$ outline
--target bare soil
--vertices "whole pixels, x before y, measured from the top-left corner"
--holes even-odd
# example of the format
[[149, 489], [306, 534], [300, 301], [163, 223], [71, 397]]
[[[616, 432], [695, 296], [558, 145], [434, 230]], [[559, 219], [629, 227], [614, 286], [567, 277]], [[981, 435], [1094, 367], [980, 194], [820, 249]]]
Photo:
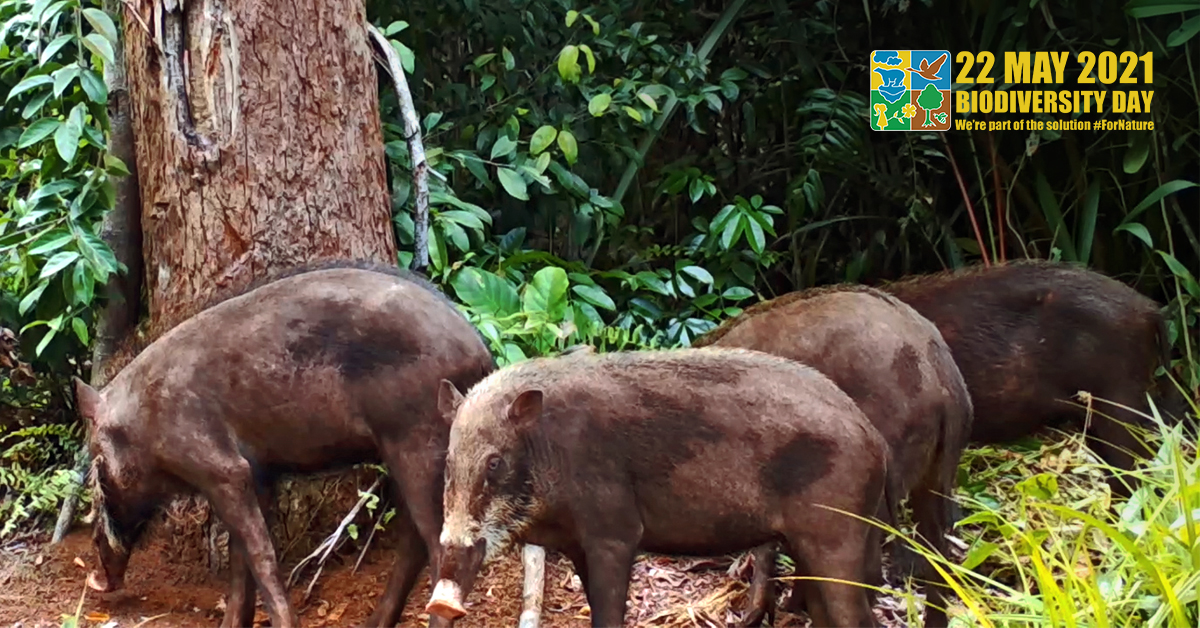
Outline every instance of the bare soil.
[[[170, 535], [156, 534], [134, 553], [128, 569], [125, 589], [110, 594], [84, 593], [86, 572], [96, 565], [88, 530], [79, 528], [56, 547], [32, 540], [0, 548], [0, 627], [45, 628], [60, 626], [65, 613], [73, 616], [84, 594], [79, 626], [114, 628], [156, 627], [207, 628], [220, 625], [227, 585], [227, 573], [212, 574], [202, 561], [181, 559]], [[685, 559], [648, 555], [637, 561], [631, 583], [627, 625], [673, 627], [693, 626], [706, 627], [736, 625], [746, 601], [745, 590], [750, 571], [745, 561]], [[386, 583], [394, 553], [387, 547], [372, 547], [356, 573], [353, 569], [357, 551], [331, 556], [307, 600], [303, 593], [314, 575], [311, 568], [291, 590], [291, 597], [306, 627], [354, 626], [368, 616]], [[520, 612], [523, 575], [519, 554], [514, 552], [487, 567], [467, 604], [470, 613], [456, 624], [461, 628], [516, 626]], [[588, 606], [569, 562], [562, 555], [548, 553], [542, 624], [545, 628], [589, 628]], [[428, 618], [421, 610], [431, 591], [425, 577], [411, 596], [400, 625], [426, 627]], [[806, 619], [779, 611], [775, 626], [787, 628], [806, 626]], [[894, 612], [878, 607], [877, 612], [886, 625], [895, 625]], [[269, 625], [260, 607], [255, 626]], [[895, 604], [880, 600], [893, 610]]]

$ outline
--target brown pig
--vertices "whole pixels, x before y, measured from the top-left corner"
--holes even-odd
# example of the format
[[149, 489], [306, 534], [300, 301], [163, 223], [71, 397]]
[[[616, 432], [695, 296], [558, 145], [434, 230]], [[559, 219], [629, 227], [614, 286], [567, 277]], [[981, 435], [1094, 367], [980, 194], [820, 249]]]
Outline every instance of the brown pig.
[[[836, 286], [792, 293], [753, 306], [697, 340], [693, 346], [721, 346], [760, 350], [800, 362], [819, 370], [848, 394], [889, 444], [898, 481], [897, 500], [909, 495], [917, 533], [944, 555], [947, 551], [945, 536], [950, 524], [950, 497], [955, 487], [957, 466], [971, 429], [972, 409], [969, 394], [949, 349], [935, 326], [903, 302], [880, 291], [861, 286]], [[770, 579], [776, 561], [772, 546], [757, 551], [746, 625], [757, 625], [774, 604]], [[945, 626], [947, 621], [941, 587], [930, 587], [925, 626]], [[924, 578], [937, 583], [941, 576], [924, 560]]]
[[[889, 486], [888, 449], [883, 439], [849, 397], [829, 379], [807, 366], [763, 353], [737, 349], [707, 348], [598, 354], [586, 352], [563, 358], [529, 360], [497, 371], [462, 396], [453, 382], [443, 382], [438, 404], [452, 424], [447, 459], [441, 565], [427, 611], [446, 618], [460, 617], [481, 565], [515, 543], [532, 543], [561, 551], [571, 559], [585, 588], [594, 627], [623, 626], [630, 572], [638, 550], [675, 555], [720, 555], [780, 540], [813, 575], [862, 583], [874, 527], [830, 508], [868, 517], [876, 514]], [[809, 605], [815, 626], [877, 626], [864, 588], [821, 580]]]
[[104, 574], [90, 574], [91, 587], [107, 592], [121, 587], [130, 552], [155, 508], [173, 493], [190, 492], [204, 495], [231, 533], [231, 588], [222, 627], [252, 625], [256, 583], [274, 627], [297, 626], [297, 617], [287, 599], [265, 517], [273, 479], [281, 474], [314, 472], [382, 460], [396, 486], [400, 549], [387, 589], [366, 625], [394, 626], [418, 574], [428, 560], [436, 566], [442, 518], [440, 496], [449, 430], [436, 405], [439, 381], [448, 380], [468, 387], [495, 369], [493, 358], [474, 328], [436, 288], [395, 268], [348, 261], [301, 269], [218, 304], [181, 323], [146, 348], [100, 392], [76, 379], [78, 405], [88, 424], [93, 463], [91, 481], [95, 510], [93, 538]]
[[[1082, 425], [1087, 411], [1071, 402], [1081, 390], [1097, 398], [1087, 435], [1097, 454], [1111, 466], [1127, 470], [1133, 466], [1133, 454], [1147, 456], [1153, 454], [1118, 421], [1144, 426], [1146, 422], [1134, 413], [1106, 402], [1114, 402], [1149, 414], [1145, 393], [1152, 388], [1157, 366], [1170, 367], [1170, 349], [1159, 305], [1125, 284], [1080, 266], [1044, 261], [1020, 261], [986, 268], [977, 266], [954, 272], [917, 276], [880, 287], [905, 302], [935, 324], [951, 350], [972, 397], [975, 415], [970, 441], [1001, 444], [1027, 436], [1045, 426]], [[1110, 476], [1109, 485], [1117, 495], [1129, 495], [1124, 482]], [[1168, 410], [1175, 411], [1168, 389]]]

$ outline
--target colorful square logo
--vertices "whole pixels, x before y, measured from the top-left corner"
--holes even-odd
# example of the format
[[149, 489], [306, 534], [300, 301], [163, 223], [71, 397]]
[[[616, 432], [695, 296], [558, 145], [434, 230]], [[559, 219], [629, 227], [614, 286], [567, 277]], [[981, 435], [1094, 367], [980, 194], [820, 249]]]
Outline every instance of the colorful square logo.
[[878, 131], [945, 131], [951, 128], [952, 95], [951, 91], [952, 61], [947, 50], [877, 50], [872, 52], [870, 63], [870, 87], [871, 129]]

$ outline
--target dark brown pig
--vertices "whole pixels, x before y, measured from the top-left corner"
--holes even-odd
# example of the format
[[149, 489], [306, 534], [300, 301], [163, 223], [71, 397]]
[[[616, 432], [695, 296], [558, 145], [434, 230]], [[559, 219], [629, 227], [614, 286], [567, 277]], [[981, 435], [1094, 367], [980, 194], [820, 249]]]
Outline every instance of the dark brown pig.
[[[917, 533], [944, 555], [948, 550], [945, 536], [950, 524], [950, 497], [955, 487], [957, 466], [971, 429], [972, 408], [969, 394], [952, 356], [936, 327], [906, 304], [882, 292], [862, 286], [837, 286], [792, 293], [754, 306], [697, 340], [693, 346], [722, 346], [759, 350], [801, 362], [825, 374], [852, 398], [890, 446], [898, 484], [897, 499], [909, 496]], [[775, 552], [770, 546], [757, 551], [746, 625], [757, 625], [773, 606], [773, 587], [768, 580], [775, 565]], [[941, 587], [930, 587], [925, 626], [945, 626], [947, 621]], [[923, 576], [930, 582], [940, 582], [940, 575], [924, 560]], [[887, 519], [887, 511], [880, 511], [879, 519]]]
[[[1025, 261], [910, 278], [880, 287], [906, 302], [937, 326], [951, 350], [972, 397], [975, 416], [970, 440], [976, 443], [1003, 443], [1020, 438], [1047, 426], [1082, 425], [1087, 411], [1070, 402], [1083, 390], [1097, 398], [1149, 413], [1146, 397], [1158, 365], [1169, 367], [1169, 350], [1164, 321], [1158, 304], [1121, 282], [1075, 265], [1042, 261]], [[1147, 456], [1151, 453], [1125, 427], [1100, 413], [1122, 422], [1145, 426], [1145, 421], [1133, 413], [1097, 399], [1087, 436], [1098, 455], [1115, 468], [1131, 469], [1134, 455]], [[1116, 477], [1109, 477], [1110, 486], [1118, 495], [1129, 495], [1125, 484]]]
[[78, 405], [89, 426], [95, 516], [93, 537], [104, 575], [90, 574], [92, 588], [107, 592], [121, 587], [130, 552], [155, 508], [173, 493], [192, 492], [204, 495], [231, 532], [231, 589], [222, 626], [251, 626], [257, 584], [274, 627], [297, 626], [297, 618], [286, 597], [264, 513], [273, 479], [281, 474], [314, 472], [382, 460], [396, 485], [400, 553], [387, 588], [367, 625], [394, 626], [419, 572], [432, 554], [435, 566], [442, 519], [440, 496], [449, 430], [438, 409], [437, 385], [445, 379], [467, 388], [495, 369], [494, 360], [474, 328], [438, 290], [418, 278], [388, 267], [344, 262], [301, 270], [224, 301], [183, 322], [147, 347], [100, 392], [76, 379]]
[[[465, 400], [451, 381], [441, 383], [440, 405], [452, 424], [447, 459], [441, 567], [427, 611], [448, 618], [459, 617], [481, 565], [515, 543], [532, 543], [561, 551], [573, 561], [591, 605], [592, 627], [623, 625], [630, 571], [639, 549], [663, 554], [719, 555], [781, 540], [813, 575], [862, 583], [874, 527], [826, 507], [870, 517], [877, 513], [888, 483], [887, 444], [849, 397], [825, 376], [799, 363], [749, 350], [709, 348], [599, 354], [579, 353], [563, 358], [529, 360], [496, 372], [470, 390]], [[810, 603], [815, 626], [876, 626], [864, 588], [822, 580]]]

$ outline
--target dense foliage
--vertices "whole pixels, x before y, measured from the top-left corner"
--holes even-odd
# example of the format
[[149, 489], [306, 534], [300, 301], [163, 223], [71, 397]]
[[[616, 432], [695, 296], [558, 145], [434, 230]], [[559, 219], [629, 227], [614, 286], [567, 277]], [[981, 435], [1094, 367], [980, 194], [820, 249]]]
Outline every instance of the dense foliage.
[[[1197, 329], [1200, 253], [1194, 209], [1200, 204], [1200, 85], [1195, 72], [1200, 10], [1169, 0], [836, 2], [610, 0], [586, 5], [552, 0], [436, 0], [424, 3], [367, 2], [368, 16], [392, 41], [409, 76], [431, 167], [430, 275], [469, 313], [504, 364], [585, 341], [602, 350], [683, 345], [759, 298], [829, 282], [876, 282], [909, 274], [1028, 256], [1078, 261], [1124, 280], [1163, 303], [1176, 356], [1174, 372], [1193, 395], [1200, 381]], [[18, 331], [24, 356], [40, 375], [37, 385], [20, 391], [0, 372], [0, 533], [53, 514], [79, 434], [62, 423], [66, 375], [84, 368], [100, 286], [121, 268], [96, 233], [124, 165], [106, 153], [104, 64], [112, 61], [118, 26], [89, 0], [0, 0], [0, 193], [0, 325]], [[870, 52], [884, 46], [958, 50], [1069, 50], [1154, 52], [1154, 131], [870, 133], [867, 91]], [[978, 451], [965, 461], [964, 493], [979, 513], [968, 521], [971, 559], [1008, 573], [981, 586], [993, 597], [970, 598], [997, 613], [1029, 612], [1075, 624], [1054, 605], [1079, 595], [1121, 603], [1118, 626], [1137, 613], [1151, 621], [1177, 615], [1177, 605], [1144, 600], [1140, 556], [1159, 551], [1195, 572], [1196, 539], [1188, 537], [1109, 556], [1065, 594], [1047, 586], [1077, 555], [1038, 556], [1036, 548], [1121, 548], [1090, 530], [1059, 533], [1071, 515], [1045, 506], [1065, 493], [1035, 476], [1015, 488], [1030, 503], [1002, 504], [995, 495], [1005, 458]], [[1112, 530], [1171, 530], [1195, 500], [1195, 443], [1175, 440], [1169, 474], [1124, 509]], [[411, 262], [414, 230], [410, 164], [396, 97], [387, 81], [379, 82], [400, 264]], [[1195, 621], [1196, 582], [1184, 581], [1178, 600]], [[1049, 571], [1025, 572], [1031, 559], [1047, 562]], [[1089, 477], [1090, 500], [1107, 489]], [[1101, 517], [1076, 501], [1076, 512]]]

